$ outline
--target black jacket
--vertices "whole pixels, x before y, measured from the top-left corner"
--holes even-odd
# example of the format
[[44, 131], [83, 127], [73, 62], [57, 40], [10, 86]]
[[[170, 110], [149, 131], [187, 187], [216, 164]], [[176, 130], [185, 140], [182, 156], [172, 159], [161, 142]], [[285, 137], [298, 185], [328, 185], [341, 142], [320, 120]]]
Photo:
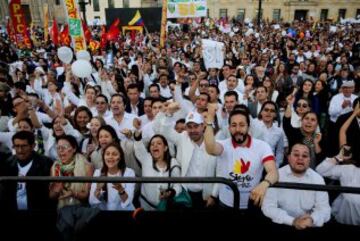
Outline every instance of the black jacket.
[[[139, 117], [143, 115], [144, 115], [144, 99], [140, 97], [137, 105], [138, 111], [138, 115]], [[125, 110], [127, 113], [131, 113], [131, 105], [129, 100], [126, 105]]]
[[[49, 195], [49, 183], [45, 182], [27, 182], [26, 185], [27, 200], [28, 210], [44, 210], [55, 209], [56, 207], [54, 202], [50, 200]], [[8, 183], [0, 183], [0, 210], [10, 211], [17, 210], [17, 182], [10, 182]], [[50, 176], [50, 170], [53, 163], [50, 159], [46, 157], [33, 152], [32, 165], [27, 174], [27, 176]], [[5, 160], [0, 161], [0, 176], [18, 176], [18, 160], [16, 156], [17, 155], [13, 155], [5, 161]]]

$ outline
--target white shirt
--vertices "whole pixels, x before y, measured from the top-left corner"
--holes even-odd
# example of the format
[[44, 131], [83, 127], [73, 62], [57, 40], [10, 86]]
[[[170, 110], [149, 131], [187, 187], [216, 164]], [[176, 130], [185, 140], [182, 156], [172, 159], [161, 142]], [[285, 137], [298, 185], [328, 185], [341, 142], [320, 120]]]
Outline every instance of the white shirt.
[[[269, 145], [263, 141], [249, 137], [250, 139], [246, 147], [234, 147], [231, 138], [217, 142], [224, 147], [222, 154], [218, 158], [218, 171], [220, 176], [232, 180], [238, 187], [240, 194], [240, 209], [247, 209], [250, 193], [250, 192], [255, 186], [259, 184], [263, 170], [263, 163], [270, 161], [276, 161]], [[233, 193], [229, 186], [221, 185], [219, 192], [219, 199], [224, 204], [231, 207], [233, 206]]]
[[[27, 197], [26, 184], [25, 182], [23, 183], [18, 183], [17, 186], [17, 206], [19, 210], [27, 210], [28, 208]], [[21, 167], [18, 163], [18, 176], [26, 176], [32, 165], [33, 161], [30, 161], [28, 164], [23, 167]]]
[[[352, 93], [350, 97], [345, 97], [342, 92], [334, 96], [333, 97], [330, 102], [329, 106], [329, 110], [330, 120], [335, 123], [340, 115], [348, 113], [352, 111], [352, 107], [354, 100], [358, 97]], [[347, 108], [342, 108], [342, 104], [344, 100], [349, 100], [351, 101], [351, 105], [346, 107]]]
[[277, 122], [273, 123], [271, 127], [269, 128], [267, 127], [263, 121], [256, 118], [255, 120], [254, 118], [252, 123], [251, 123], [254, 128], [253, 127], [254, 132], [252, 132], [252, 135], [256, 134], [255, 135], [260, 137], [259, 139], [263, 140], [264, 141], [269, 144], [274, 154], [275, 154], [276, 162], [277, 167], [279, 167], [283, 161], [284, 153], [284, 140], [285, 134], [282, 128], [278, 127], [278, 123]]
[[[341, 193], [335, 200], [332, 205], [332, 213], [335, 218], [337, 222], [345, 224], [356, 225], [360, 225], [360, 194]], [[335, 180], [340, 180], [341, 187], [342, 186], [360, 187], [360, 168], [355, 166], [351, 164], [345, 165], [336, 165], [329, 157], [321, 163], [316, 167], [316, 171], [325, 177], [328, 177]]]
[[[330, 219], [330, 211], [329, 198], [327, 192], [314, 191], [290, 189], [269, 188], [266, 193], [263, 201], [262, 210], [265, 216], [271, 218], [274, 223], [284, 224], [289, 225], [293, 224], [294, 219], [305, 214], [310, 214], [313, 220], [313, 225], [316, 227], [320, 227]], [[325, 185], [324, 179], [320, 175], [310, 168], [306, 170], [305, 174], [301, 177], [294, 176], [289, 165], [287, 165], [279, 169], [279, 182], [305, 183], [310, 184], [318, 184]]]
[[[113, 189], [113, 183], [107, 183], [107, 189], [108, 199], [106, 203], [101, 197], [100, 199], [96, 198], [95, 193], [97, 187], [97, 183], [92, 183], [90, 191], [89, 202], [92, 205], [98, 205], [100, 209], [105, 210], [134, 210], [134, 207], [132, 203], [133, 200], [135, 184], [133, 183], [123, 183], [121, 184], [125, 190], [128, 197], [125, 201], [122, 201], [118, 192], [114, 187]], [[135, 174], [133, 170], [129, 168], [126, 168], [123, 177], [135, 177]], [[100, 169], [96, 169], [93, 176], [96, 177], [100, 176], [101, 172]], [[119, 171], [119, 173], [114, 175], [108, 174], [108, 177], [117, 177], [121, 176]]]
[[109, 125], [113, 127], [117, 134], [120, 140], [125, 140], [126, 136], [121, 133], [122, 130], [127, 129], [132, 130], [134, 129], [133, 124], [133, 119], [137, 117], [133, 115], [125, 112], [122, 120], [119, 124], [112, 115], [106, 118], [105, 117], [105, 122]]
[[160, 95], [165, 98], [172, 98], [172, 96], [171, 91], [169, 86], [166, 86], [164, 89], [159, 83], [158, 85], [160, 88]]
[[[204, 152], [206, 152], [204, 142], [202, 142], [201, 146], [199, 146], [195, 143], [193, 143], [194, 147], [193, 153], [190, 162], [188, 170], [186, 174], [186, 177], [202, 177], [206, 176], [206, 168], [207, 164], [203, 157], [204, 156]], [[199, 183], [195, 184], [186, 184], [186, 186], [189, 190], [194, 192], [198, 192], [202, 191], [203, 187], [203, 184]]]

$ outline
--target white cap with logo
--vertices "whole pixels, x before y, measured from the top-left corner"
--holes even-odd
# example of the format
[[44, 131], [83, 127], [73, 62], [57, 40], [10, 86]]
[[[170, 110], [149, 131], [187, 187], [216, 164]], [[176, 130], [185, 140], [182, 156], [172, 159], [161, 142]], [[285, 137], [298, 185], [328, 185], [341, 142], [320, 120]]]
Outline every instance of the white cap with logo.
[[198, 124], [202, 124], [203, 123], [203, 119], [202, 115], [197, 112], [191, 112], [186, 116], [185, 123], [186, 124], [187, 124], [191, 122]]

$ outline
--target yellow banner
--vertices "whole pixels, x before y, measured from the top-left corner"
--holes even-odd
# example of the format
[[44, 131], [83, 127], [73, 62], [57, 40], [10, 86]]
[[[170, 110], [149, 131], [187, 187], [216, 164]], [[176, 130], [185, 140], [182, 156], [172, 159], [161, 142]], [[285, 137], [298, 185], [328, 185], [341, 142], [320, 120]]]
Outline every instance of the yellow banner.
[[65, 6], [65, 11], [67, 15], [67, 19], [69, 27], [69, 33], [72, 39], [72, 42], [75, 52], [82, 50], [86, 50], [86, 41], [84, 35], [78, 6], [76, 0], [64, 0]]
[[166, 31], [167, 13], [167, 0], [163, 0], [162, 3], [162, 14], [161, 23], [160, 40], [160, 46], [162, 49], [165, 45], [166, 37]]

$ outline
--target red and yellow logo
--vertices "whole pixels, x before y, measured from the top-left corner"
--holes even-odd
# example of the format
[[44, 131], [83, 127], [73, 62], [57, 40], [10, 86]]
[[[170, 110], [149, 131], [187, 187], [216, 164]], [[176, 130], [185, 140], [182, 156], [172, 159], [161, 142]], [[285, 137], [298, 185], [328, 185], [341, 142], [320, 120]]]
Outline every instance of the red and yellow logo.
[[233, 171], [234, 174], [243, 174], [247, 172], [249, 170], [250, 166], [250, 161], [247, 161], [246, 164], [242, 158], [240, 160], [236, 160], [234, 164]]

